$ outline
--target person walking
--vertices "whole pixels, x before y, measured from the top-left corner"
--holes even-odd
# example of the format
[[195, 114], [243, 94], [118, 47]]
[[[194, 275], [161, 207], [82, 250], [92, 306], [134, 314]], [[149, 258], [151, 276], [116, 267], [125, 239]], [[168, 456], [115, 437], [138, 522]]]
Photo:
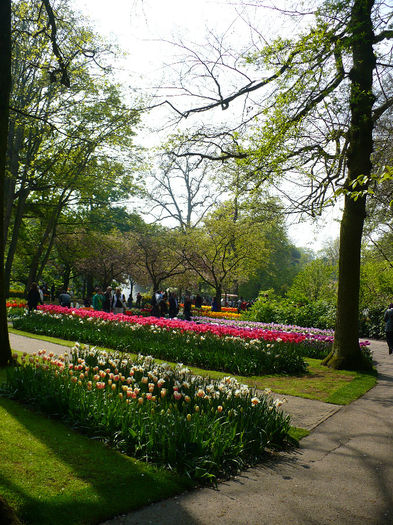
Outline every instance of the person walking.
[[127, 307], [131, 309], [133, 305], [133, 297], [131, 293], [130, 292], [127, 302]]
[[112, 310], [114, 314], [119, 314], [119, 313], [123, 314], [125, 309], [125, 305], [123, 299], [120, 288], [116, 288], [115, 294], [114, 294], [112, 302]]
[[112, 295], [112, 289], [109, 285], [103, 295], [103, 297], [104, 297], [102, 305], [103, 311], [108, 313], [111, 311]]
[[151, 316], [160, 317], [160, 314], [159, 303], [157, 300], [157, 298], [159, 294], [159, 292], [153, 292], [151, 302], [152, 307], [151, 312]]
[[27, 296], [27, 300], [28, 308], [29, 312], [36, 309], [39, 303], [43, 304], [39, 291], [37, 283], [33, 282], [31, 285], [30, 289]]
[[103, 309], [103, 307], [104, 297], [100, 288], [98, 288], [97, 287], [96, 292], [92, 299], [92, 305], [94, 309], [98, 311]]
[[137, 308], [141, 308], [141, 304], [142, 296], [140, 293], [141, 292], [138, 292], [136, 298], [136, 306]]
[[391, 303], [386, 311], [385, 310], [384, 317], [385, 325], [386, 339], [388, 346], [389, 350], [389, 354], [393, 354], [393, 303]]
[[168, 304], [166, 291], [162, 296], [161, 300], [159, 304], [160, 315], [161, 317], [165, 317], [168, 312]]
[[214, 297], [211, 303], [211, 311], [214, 312], [218, 312], [218, 304], [217, 299], [218, 298]]
[[186, 295], [184, 302], [183, 309], [184, 320], [191, 321], [191, 313], [192, 303], [191, 299], [189, 295]]
[[173, 292], [171, 292], [169, 298], [169, 317], [171, 318], [176, 318], [179, 310], [178, 303], [176, 296], [177, 295]]
[[63, 290], [61, 294], [59, 296], [59, 302], [61, 306], [69, 308], [71, 304], [71, 297], [69, 293], [65, 290]]
[[200, 294], [197, 294], [195, 298], [195, 308], [200, 309], [202, 307], [203, 301], [203, 300]]

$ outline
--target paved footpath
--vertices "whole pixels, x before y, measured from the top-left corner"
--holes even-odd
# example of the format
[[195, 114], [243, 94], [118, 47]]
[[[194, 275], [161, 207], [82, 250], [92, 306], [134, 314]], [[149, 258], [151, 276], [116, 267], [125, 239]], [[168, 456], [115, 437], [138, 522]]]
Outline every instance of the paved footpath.
[[[337, 407], [299, 398], [292, 399], [284, 406], [287, 412], [293, 415], [296, 426], [313, 429], [310, 435], [302, 440], [300, 448], [294, 453], [282, 453], [262, 465], [248, 470], [230, 481], [219, 484], [217, 489], [205, 488], [187, 492], [177, 497], [148, 506], [138, 511], [106, 521], [104, 525], [214, 525], [218, 524], [249, 525], [361, 525], [393, 525], [393, 356], [388, 355], [386, 343], [373, 340], [372, 347], [379, 374], [378, 384], [360, 399], [345, 407]], [[34, 351], [42, 347], [62, 353], [65, 348], [34, 340], [11, 334], [11, 345], [16, 350]]]

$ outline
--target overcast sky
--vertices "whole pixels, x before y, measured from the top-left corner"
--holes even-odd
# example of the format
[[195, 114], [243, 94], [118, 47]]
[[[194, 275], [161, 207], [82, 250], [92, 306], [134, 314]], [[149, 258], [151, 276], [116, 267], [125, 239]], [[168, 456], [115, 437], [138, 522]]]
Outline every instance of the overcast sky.
[[[121, 77], [126, 82], [143, 90], [159, 84], [163, 76], [169, 72], [163, 65], [173, 63], [176, 49], [165, 41], [174, 41], [182, 38], [190, 43], [203, 41], [209, 28], [220, 33], [226, 31], [239, 39], [245, 37], [246, 25], [239, 22], [233, 24], [237, 14], [247, 15], [235, 3], [227, 0], [72, 0], [74, 7], [89, 16], [99, 33], [114, 40], [129, 54], [122, 66], [124, 70]], [[289, 235], [296, 244], [315, 250], [320, 249], [326, 241], [338, 237], [340, 212], [336, 210], [325, 215], [325, 219], [316, 227], [310, 223], [292, 224], [289, 229]], [[264, 27], [264, 35], [278, 28], [290, 31], [290, 27], [285, 28], [273, 10], [257, 22]], [[258, 16], [261, 10], [251, 12], [251, 18]]]

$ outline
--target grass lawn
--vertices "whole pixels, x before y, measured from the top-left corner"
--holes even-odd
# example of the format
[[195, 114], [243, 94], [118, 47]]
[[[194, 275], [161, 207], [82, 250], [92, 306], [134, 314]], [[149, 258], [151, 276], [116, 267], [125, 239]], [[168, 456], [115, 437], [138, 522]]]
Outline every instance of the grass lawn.
[[375, 386], [377, 380], [377, 376], [376, 372], [367, 373], [336, 370], [321, 365], [321, 361], [316, 359], [304, 358], [309, 365], [307, 374], [303, 376], [277, 376], [273, 375], [258, 377], [238, 378], [239, 381], [246, 382], [251, 386], [254, 386], [259, 389], [269, 388], [276, 393], [312, 399], [335, 404], [345, 405], [350, 403], [361, 396], [370, 389]]
[[190, 487], [189, 481], [169, 472], [135, 460], [110, 449], [101, 443], [90, 439], [73, 431], [62, 423], [47, 418], [11, 400], [0, 398], [0, 462], [1, 466], [0, 481], [0, 493], [24, 523], [42, 525], [60, 525], [97, 523], [113, 516], [177, 494]]
[[[321, 361], [316, 359], [304, 358], [309, 365], [307, 374], [303, 376], [287, 376], [273, 375], [245, 377], [241, 376], [234, 376], [238, 381], [260, 389], [270, 388], [274, 392], [285, 395], [290, 395], [332, 403], [345, 405], [350, 403], [361, 396], [376, 384], [377, 377], [376, 372], [367, 373], [336, 370], [321, 365]], [[41, 340], [59, 344], [69, 347], [73, 347], [73, 342], [32, 334], [9, 328], [9, 332]], [[189, 367], [195, 374], [208, 376], [214, 379], [225, 377], [229, 374], [224, 372], [209, 371], [194, 367]]]

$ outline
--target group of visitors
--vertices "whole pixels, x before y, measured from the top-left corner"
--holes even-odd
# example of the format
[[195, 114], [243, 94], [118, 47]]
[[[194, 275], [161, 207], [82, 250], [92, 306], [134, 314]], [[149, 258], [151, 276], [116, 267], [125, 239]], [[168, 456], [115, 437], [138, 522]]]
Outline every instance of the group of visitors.
[[169, 318], [173, 318], [177, 316], [179, 311], [179, 305], [177, 297], [174, 292], [170, 292], [169, 295], [165, 292], [159, 291], [158, 290], [153, 293], [151, 301], [152, 310], [151, 311], [151, 315], [157, 317], [164, 317], [168, 314]]
[[[151, 315], [157, 317], [164, 317], [167, 315], [171, 318], [177, 317], [179, 310], [179, 302], [175, 292], [171, 292], [169, 293], [161, 291], [155, 291], [151, 299], [152, 310], [151, 311]], [[201, 308], [204, 303], [204, 301], [201, 295], [197, 294], [194, 299], [191, 298], [191, 294], [187, 292], [184, 298], [183, 305], [183, 315], [184, 319], [189, 321], [191, 320], [192, 306], [194, 303], [195, 308]]]
[[[28, 310], [31, 311], [37, 309], [38, 304], [44, 304], [45, 297], [49, 298], [54, 301], [54, 291], [51, 290], [50, 295], [48, 292], [47, 285], [39, 286], [35, 281], [31, 285], [27, 295], [27, 302]], [[59, 295], [59, 305], [66, 307], [71, 307], [71, 295], [67, 290], [63, 289]]]
[[[102, 310], [106, 312], [111, 312], [115, 314], [124, 313], [127, 307], [132, 307], [132, 297], [131, 293], [127, 301], [118, 286], [113, 292], [112, 287], [108, 286], [103, 294], [101, 288], [96, 288], [96, 292], [93, 296], [92, 303], [94, 310]], [[170, 292], [154, 291], [151, 301], [152, 308], [151, 311], [151, 316], [162, 317], [168, 316], [171, 318], [177, 317], [179, 310], [179, 303], [175, 292]], [[27, 296], [27, 304], [29, 312], [33, 310], [37, 309], [38, 304], [44, 304], [44, 290], [35, 282], [33, 282]], [[384, 314], [386, 338], [389, 350], [389, 354], [393, 354], [393, 303], [391, 303]], [[206, 303], [200, 294], [197, 294], [192, 301], [191, 296], [188, 292], [184, 297], [183, 312], [184, 319], [191, 321], [192, 304], [197, 308], [201, 308]], [[67, 307], [71, 306], [71, 296], [65, 288], [59, 295], [59, 302], [61, 306]], [[239, 312], [246, 310], [253, 304], [243, 300], [243, 298], [239, 298], [237, 302], [237, 307]], [[218, 302], [215, 296], [211, 303], [211, 307], [212, 311], [218, 311]], [[142, 295], [138, 292], [135, 305], [137, 308], [141, 308]], [[53, 292], [51, 289], [51, 299]]]
[[127, 307], [125, 296], [121, 291], [122, 290], [118, 287], [113, 291], [112, 287], [108, 286], [103, 294], [101, 289], [97, 287], [96, 292], [93, 296], [92, 301], [92, 307], [96, 310], [101, 310], [108, 313], [113, 313], [115, 314], [124, 313]]

